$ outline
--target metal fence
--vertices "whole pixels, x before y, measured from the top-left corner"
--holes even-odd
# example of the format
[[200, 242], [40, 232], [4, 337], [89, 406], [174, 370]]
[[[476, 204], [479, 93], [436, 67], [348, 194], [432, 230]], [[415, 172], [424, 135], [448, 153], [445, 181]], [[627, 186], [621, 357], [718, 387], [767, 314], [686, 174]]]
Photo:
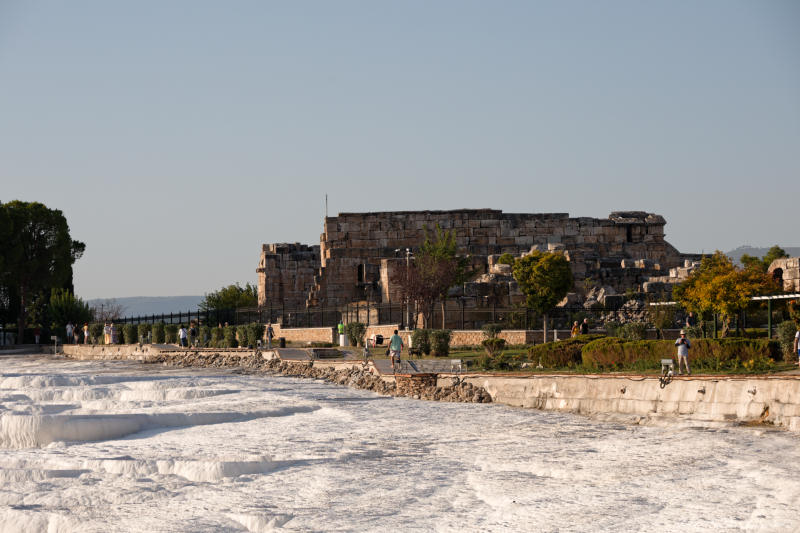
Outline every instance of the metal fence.
[[[504, 329], [542, 329], [544, 316], [530, 308], [505, 306], [493, 304], [488, 305], [476, 298], [451, 298], [444, 303], [444, 318], [441, 301], [426, 311], [412, 304], [358, 302], [336, 307], [287, 307], [283, 305], [229, 309], [200, 309], [158, 314], [123, 317], [116, 323], [154, 323], [177, 324], [194, 322], [210, 326], [239, 325], [250, 323], [278, 323], [285, 327], [334, 327], [340, 322], [361, 322], [369, 326], [390, 325], [452, 329], [479, 329], [486, 323], [500, 323]], [[581, 322], [585, 317], [595, 327], [601, 327], [608, 322], [653, 322], [653, 314], [648, 304], [641, 305], [610, 307], [594, 306], [590, 308], [575, 306], [557, 307], [548, 313], [548, 328], [569, 329], [575, 321]], [[755, 328], [766, 329], [789, 318], [784, 305], [752, 301], [749, 307], [731, 320], [731, 328], [736, 330]], [[676, 305], [668, 327], [682, 327], [686, 322], [686, 312]], [[719, 317], [707, 316], [698, 320], [711, 335], [721, 324]]]

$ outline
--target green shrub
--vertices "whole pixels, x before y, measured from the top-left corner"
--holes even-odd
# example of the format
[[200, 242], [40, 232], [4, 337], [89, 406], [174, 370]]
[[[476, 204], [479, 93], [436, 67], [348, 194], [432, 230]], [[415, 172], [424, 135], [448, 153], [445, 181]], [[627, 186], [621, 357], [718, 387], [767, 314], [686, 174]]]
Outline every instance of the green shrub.
[[148, 335], [151, 331], [151, 325], [144, 323], [140, 323], [137, 329], [137, 333], [139, 338], [143, 338], [143, 342], [148, 343]]
[[104, 323], [92, 323], [89, 327], [89, 331], [91, 342], [94, 344], [100, 344], [103, 339], [103, 333]]
[[449, 355], [450, 342], [451, 338], [451, 330], [442, 329], [444, 330], [430, 330], [430, 337], [432, 350], [432, 354], [437, 357], [445, 357]]
[[498, 258], [497, 263], [498, 264], [502, 264], [513, 265], [514, 263], [514, 257], [512, 254], [508, 253], [504, 253]]
[[[693, 340], [689, 353], [690, 366], [695, 370], [715, 371], [730, 370], [759, 371], [768, 369], [771, 362], [780, 355], [780, 347], [777, 342], [764, 339], [699, 339]], [[625, 369], [630, 370], [659, 370], [661, 359], [676, 358], [676, 349], [673, 340], [659, 341], [625, 341], [621, 339], [609, 337], [593, 341], [584, 346], [582, 352], [582, 362], [585, 368], [607, 370]]]
[[247, 325], [247, 344], [253, 347], [257, 346], [259, 340], [263, 340], [265, 325], [257, 323], [252, 323]]
[[607, 337], [597, 334], [590, 334], [586, 335], [579, 335], [573, 338], [533, 346], [528, 351], [529, 360], [535, 365], [540, 365], [546, 368], [572, 368], [582, 364], [582, 348], [587, 344], [595, 340]]
[[218, 327], [211, 330], [211, 346], [217, 348], [224, 348], [224, 332], [223, 328]]
[[745, 338], [767, 338], [767, 332], [765, 329], [753, 328], [748, 328], [741, 331], [741, 336]]
[[225, 326], [223, 329], [223, 348], [233, 348], [237, 347], [236, 332], [236, 326]]
[[621, 330], [622, 324], [617, 321], [607, 321], [604, 326], [607, 333], [609, 337], [621, 337]]
[[248, 347], [248, 335], [247, 326], [243, 325], [240, 325], [235, 327], [236, 333], [237, 346], [242, 347]]
[[165, 324], [161, 322], [152, 324], [151, 328], [152, 336], [152, 342], [155, 344], [161, 344], [165, 343]]
[[481, 329], [485, 339], [492, 339], [496, 338], [503, 329], [502, 324], [492, 323], [485, 323]]
[[366, 332], [366, 325], [360, 322], [350, 322], [343, 327], [350, 346], [364, 346], [364, 339]]
[[519, 370], [524, 362], [526, 362], [524, 356], [520, 354], [511, 355], [507, 353], [503, 353], [492, 356], [486, 353], [484, 353], [475, 359], [475, 365], [479, 368], [485, 370], [500, 370], [504, 371]]
[[647, 324], [639, 322], [627, 322], [620, 327], [619, 336], [626, 340], [643, 340], [646, 338]]
[[121, 329], [123, 336], [123, 344], [134, 344], [138, 343], [138, 329], [137, 325], [133, 324], [124, 324]]
[[776, 329], [777, 337], [779, 343], [784, 357], [784, 361], [789, 362], [795, 362], [797, 355], [794, 351], [793, 342], [798, 328], [794, 322], [790, 320], [787, 320], [778, 325]]
[[207, 326], [203, 325], [199, 327], [199, 337], [198, 342], [201, 347], [205, 347], [209, 344], [211, 337], [211, 329]]
[[411, 345], [413, 349], [425, 355], [429, 355], [431, 352], [431, 338], [430, 336], [431, 330], [425, 329], [416, 329], [412, 331], [411, 338]]
[[690, 339], [700, 339], [704, 338], [704, 331], [702, 327], [698, 325], [699, 326], [692, 326], [683, 328], [686, 333], [686, 336]]
[[178, 340], [177, 335], [178, 329], [178, 325], [174, 324], [165, 324], [164, 329], [165, 343], [170, 344], [177, 344]]
[[490, 357], [494, 357], [500, 352], [504, 350], [506, 343], [505, 339], [495, 337], [491, 338], [483, 339], [482, 344], [487, 353]]

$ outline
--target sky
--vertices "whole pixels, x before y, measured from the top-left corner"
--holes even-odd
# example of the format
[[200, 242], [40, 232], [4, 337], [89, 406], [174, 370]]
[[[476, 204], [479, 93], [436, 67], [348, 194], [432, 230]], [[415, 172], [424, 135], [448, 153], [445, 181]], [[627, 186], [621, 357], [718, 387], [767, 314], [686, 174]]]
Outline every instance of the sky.
[[364, 211], [489, 208], [512, 212], [566, 212], [573, 216], [605, 217], [616, 210], [645, 210], [666, 217], [666, 239], [684, 253], [729, 250], [743, 244], [799, 246], [800, 234], [800, 3], [793, 1], [502, 1], [202, 1], [0, 1], [0, 201], [38, 201], [65, 212], [73, 238], [86, 243], [86, 254], [74, 265], [76, 294], [85, 298], [203, 294], [234, 282], [254, 282], [262, 242], [319, 243], [327, 193], [329, 214]]

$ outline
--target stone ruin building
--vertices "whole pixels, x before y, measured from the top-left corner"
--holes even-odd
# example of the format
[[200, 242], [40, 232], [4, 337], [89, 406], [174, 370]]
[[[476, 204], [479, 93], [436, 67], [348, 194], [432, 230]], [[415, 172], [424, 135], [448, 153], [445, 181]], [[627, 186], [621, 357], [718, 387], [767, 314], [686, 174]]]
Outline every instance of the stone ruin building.
[[506, 213], [490, 209], [464, 209], [448, 211], [414, 211], [359, 213], [341, 213], [336, 217], [325, 217], [319, 247], [300, 244], [263, 244], [258, 270], [258, 305], [272, 308], [340, 307], [366, 301], [375, 303], [401, 302], [400, 289], [392, 284], [393, 272], [406, 266], [406, 248], [413, 253], [425, 239], [425, 227], [431, 235], [437, 226], [454, 231], [460, 254], [469, 255], [473, 267], [480, 273], [475, 280], [453, 290], [454, 296], [469, 297], [472, 306], [486, 305], [490, 302], [511, 305], [525, 301], [511, 275], [510, 266], [496, 263], [500, 254], [509, 253], [518, 258], [532, 250], [561, 251], [569, 261], [575, 281], [575, 293], [564, 304], [605, 303], [608, 297], [632, 291], [646, 291], [668, 297], [673, 284], [684, 279], [700, 258], [695, 254], [682, 254], [664, 239], [665, 219], [659, 215], [638, 211], [614, 212], [606, 219], [571, 217], [567, 213], [533, 214]]
[[768, 269], [768, 273], [778, 282], [782, 285], [783, 290], [787, 292], [800, 292], [800, 257], [791, 257], [773, 260]]

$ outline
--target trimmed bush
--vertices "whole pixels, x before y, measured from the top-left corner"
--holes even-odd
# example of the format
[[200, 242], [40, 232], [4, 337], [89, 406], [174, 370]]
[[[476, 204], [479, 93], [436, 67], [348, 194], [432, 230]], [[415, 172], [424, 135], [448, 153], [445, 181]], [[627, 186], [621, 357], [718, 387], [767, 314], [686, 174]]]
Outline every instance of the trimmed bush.
[[488, 323], [483, 325], [481, 329], [485, 338], [488, 339], [492, 339], [496, 338], [503, 329], [502, 324], [492, 323]]
[[427, 355], [431, 354], [431, 340], [430, 336], [431, 330], [425, 329], [416, 329], [412, 331], [411, 338], [411, 342], [412, 348], [422, 354]]
[[247, 326], [243, 325], [239, 325], [241, 326], [236, 326], [236, 334], [237, 346], [244, 347], [248, 347], [248, 335]]
[[161, 344], [165, 343], [165, 326], [163, 322], [158, 322], [151, 325], [152, 339], [153, 344]]
[[445, 357], [449, 355], [450, 342], [451, 338], [451, 330], [430, 330], [430, 338], [432, 350], [432, 354], [437, 357]]
[[626, 340], [630, 340], [633, 341], [646, 339], [647, 324], [639, 322], [627, 322], [620, 327], [619, 336]]
[[138, 336], [143, 339], [146, 344], [148, 341], [148, 335], [151, 331], [151, 324], [142, 323], [138, 325], [137, 332]]
[[506, 371], [513, 370], [519, 370], [525, 361], [525, 356], [518, 354], [514, 355], [510, 355], [507, 353], [503, 353], [493, 356], [487, 354], [483, 354], [476, 359], [476, 366], [481, 369], [488, 370], [502, 370]]
[[211, 339], [210, 343], [211, 347], [220, 348], [224, 347], [224, 332], [223, 328], [218, 327], [211, 329]]
[[[780, 354], [780, 347], [777, 342], [764, 339], [750, 339], [727, 338], [723, 339], [697, 339], [693, 341], [689, 353], [690, 366], [696, 370], [718, 371], [726, 370], [764, 371], [768, 369], [772, 363]], [[623, 369], [632, 370], [658, 370], [660, 366], [660, 359], [676, 358], [676, 349], [673, 340], [659, 341], [627, 341], [617, 338], [603, 338], [591, 342], [582, 349], [582, 361], [585, 368], [607, 370]]]
[[178, 340], [177, 336], [178, 330], [178, 324], [165, 324], [164, 329], [164, 333], [165, 343], [170, 344], [177, 344]]
[[104, 323], [92, 323], [89, 327], [89, 331], [91, 342], [94, 344], [100, 344], [103, 339], [103, 333]]
[[492, 338], [487, 338], [482, 341], [482, 345], [486, 351], [489, 356], [493, 358], [500, 352], [504, 350], [506, 343], [505, 339], [494, 337]]
[[608, 336], [611, 337], [621, 337], [621, 330], [622, 324], [617, 321], [607, 321], [604, 326]]
[[257, 346], [259, 340], [263, 340], [263, 337], [265, 329], [265, 325], [256, 323], [252, 323], [247, 326], [247, 344], [253, 347]]
[[779, 343], [784, 357], [784, 361], [789, 362], [796, 362], [797, 355], [793, 350], [793, 344], [795, 335], [799, 328], [797, 326], [793, 321], [787, 320], [778, 325], [776, 329], [777, 337]]
[[134, 324], [125, 324], [121, 327], [121, 331], [123, 339], [123, 344], [134, 344], [138, 343], [138, 326]]
[[223, 348], [237, 348], [236, 331], [236, 326], [225, 326], [223, 329]]
[[350, 345], [353, 346], [364, 346], [364, 339], [366, 332], [366, 325], [360, 322], [350, 322], [344, 326], [344, 331]]
[[199, 330], [199, 337], [198, 342], [201, 347], [207, 347], [211, 339], [211, 329], [207, 326], [203, 325], [198, 328]]
[[597, 339], [606, 338], [602, 335], [596, 334], [589, 334], [587, 335], [579, 335], [573, 338], [538, 345], [531, 347], [528, 351], [528, 356], [531, 362], [535, 365], [541, 364], [544, 368], [572, 368], [582, 364], [582, 350], [585, 345]]

